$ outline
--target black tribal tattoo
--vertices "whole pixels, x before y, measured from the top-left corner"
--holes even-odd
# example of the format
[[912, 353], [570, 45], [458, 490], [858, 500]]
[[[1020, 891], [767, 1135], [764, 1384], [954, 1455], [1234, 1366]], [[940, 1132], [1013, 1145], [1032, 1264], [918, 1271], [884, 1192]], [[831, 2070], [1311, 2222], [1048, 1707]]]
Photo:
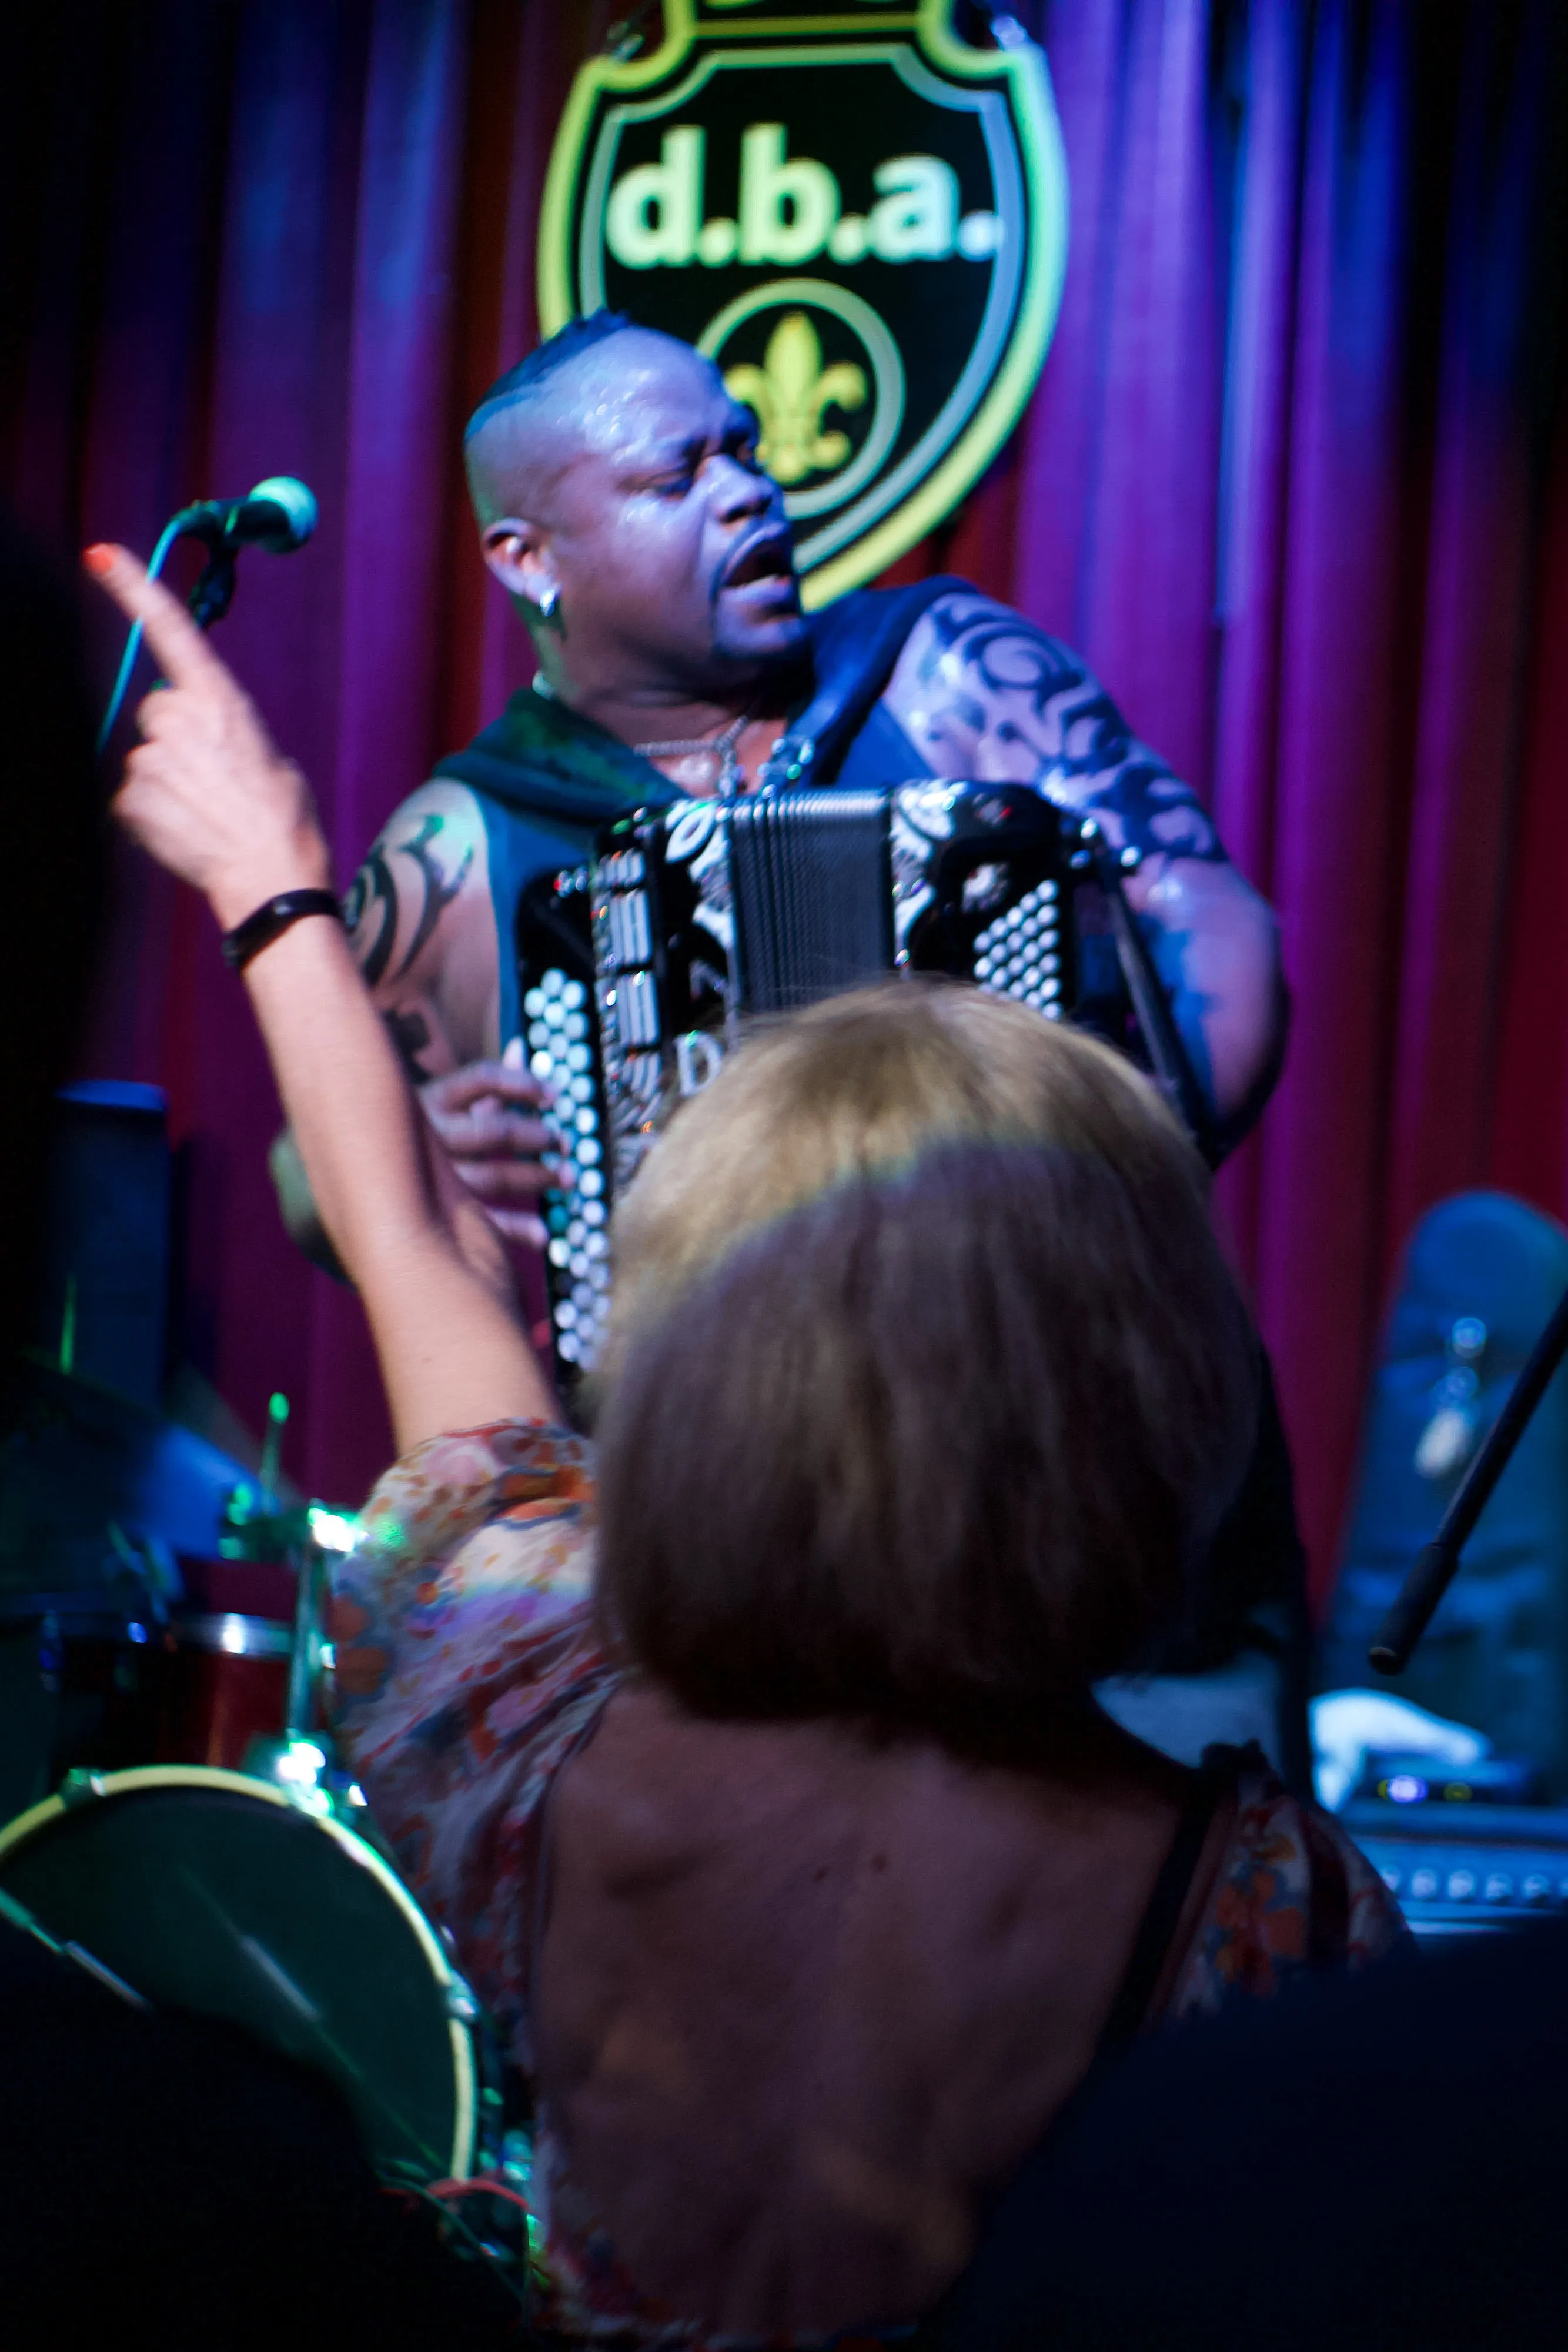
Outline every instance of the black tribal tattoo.
[[[932, 639], [918, 673], [921, 684], [938, 690], [959, 725], [1004, 743], [1016, 742], [1039, 765], [1031, 782], [1060, 805], [1097, 816], [1114, 847], [1211, 862], [1227, 862], [1215, 828], [1194, 793], [1150, 749], [1133, 736], [1115, 704], [1067, 647], [1017, 616], [983, 600], [954, 596], [933, 605], [926, 617]], [[1033, 723], [1025, 727], [998, 713], [1012, 698]], [[955, 651], [962, 667], [959, 677], [938, 667]]]
[[420, 1063], [419, 1055], [431, 1042], [431, 1032], [424, 1017], [416, 1008], [405, 1011], [394, 1010], [383, 1013], [383, 1022], [406, 1077], [415, 1087], [425, 1083], [432, 1075]]
[[[374, 845], [356, 874], [344, 900], [344, 919], [351, 944], [359, 957], [366, 985], [373, 989], [384, 975], [395, 940], [398, 912], [396, 890], [382, 844]], [[373, 900], [380, 912], [380, 924], [374, 941], [361, 949], [361, 932]]]
[[444, 830], [439, 814], [426, 814], [416, 833], [403, 841], [374, 844], [355, 878], [345, 901], [345, 921], [358, 952], [360, 930], [373, 901], [381, 915], [375, 939], [361, 955], [361, 969], [366, 984], [373, 990], [387, 974], [400, 919], [397, 888], [388, 860], [393, 852], [408, 856], [420, 868], [423, 895], [420, 916], [408, 949], [392, 977], [400, 977], [411, 969], [434, 931], [444, 908], [459, 895], [472, 865], [473, 846], [467, 846], [455, 873], [447, 876], [432, 855], [430, 845]]

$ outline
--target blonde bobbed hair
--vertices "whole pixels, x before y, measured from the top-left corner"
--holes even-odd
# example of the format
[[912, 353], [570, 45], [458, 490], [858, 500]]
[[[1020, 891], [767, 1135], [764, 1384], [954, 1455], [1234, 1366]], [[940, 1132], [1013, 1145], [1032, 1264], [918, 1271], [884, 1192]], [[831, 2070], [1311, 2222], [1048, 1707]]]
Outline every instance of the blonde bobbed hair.
[[893, 1174], [938, 1146], [1060, 1144], [1131, 1168], [1155, 1154], [1182, 1168], [1197, 1202], [1207, 1200], [1207, 1173], [1159, 1095], [1123, 1056], [1083, 1033], [1046, 1022], [1028, 1007], [954, 983], [904, 979], [831, 998], [786, 1019], [758, 1024], [706, 1089], [679, 1107], [615, 1210], [612, 1232], [616, 1275], [604, 1366], [611, 1380], [634, 1334], [746, 1238], [846, 1181]]
[[956, 1737], [1147, 1662], [1194, 1601], [1193, 1575], [1241, 1477], [1256, 1425], [1257, 1354], [1249, 1316], [1208, 1223], [1207, 1170], [1153, 1087], [1105, 1046], [971, 989], [900, 982], [832, 1000], [761, 1031], [674, 1120], [617, 1208], [618, 1287], [600, 1421], [599, 1607], [611, 1640], [695, 1709], [727, 1716], [859, 1715]]

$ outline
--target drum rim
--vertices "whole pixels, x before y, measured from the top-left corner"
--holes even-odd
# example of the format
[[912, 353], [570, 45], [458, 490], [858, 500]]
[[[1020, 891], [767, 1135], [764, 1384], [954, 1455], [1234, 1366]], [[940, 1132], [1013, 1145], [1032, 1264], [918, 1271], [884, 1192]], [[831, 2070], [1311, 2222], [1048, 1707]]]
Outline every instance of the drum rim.
[[374, 1848], [331, 1815], [310, 1812], [285, 1790], [257, 1778], [225, 1768], [156, 1764], [88, 1775], [70, 1798], [57, 1790], [0, 1827], [0, 1863], [49, 1822], [105, 1798], [161, 1787], [182, 1786], [226, 1790], [277, 1806], [333, 1837], [350, 1860], [369, 1870], [408, 1922], [448, 2003], [446, 2025], [455, 2082], [455, 2117], [448, 2179], [468, 2179], [477, 2144], [477, 2071], [472, 2041], [450, 2005], [455, 1996], [469, 2000], [468, 1990], [446, 1954], [432, 1925], [397, 1874]]
[[145, 1609], [110, 1605], [100, 1588], [84, 1588], [61, 1593], [36, 1592], [0, 1595], [0, 1636], [41, 1632], [46, 1619], [54, 1618], [58, 1637], [68, 1642], [106, 1642], [127, 1648], [142, 1646], [199, 1654], [282, 1663], [292, 1654], [293, 1632], [287, 1621], [243, 1611], [173, 1608], [161, 1622]]
[[[168, 1627], [175, 1649], [183, 1648], [201, 1654], [277, 1663], [290, 1656], [293, 1645], [293, 1633], [287, 1622], [246, 1612], [229, 1611], [173, 1611], [170, 1614]], [[238, 1641], [225, 1638], [233, 1630]]]

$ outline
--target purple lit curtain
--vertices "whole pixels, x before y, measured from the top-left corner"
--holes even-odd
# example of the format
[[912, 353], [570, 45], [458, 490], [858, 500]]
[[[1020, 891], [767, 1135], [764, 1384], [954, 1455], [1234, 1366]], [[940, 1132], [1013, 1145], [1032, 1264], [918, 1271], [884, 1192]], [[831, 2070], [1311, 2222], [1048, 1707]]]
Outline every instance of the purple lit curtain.
[[[287, 562], [248, 557], [221, 647], [315, 783], [345, 877], [392, 806], [521, 680], [521, 646], [461, 527], [460, 420], [477, 391], [533, 340], [531, 244], [540, 169], [572, 66], [602, 28], [590, 13], [448, 0], [151, 0], [30, 10], [9, 71], [4, 224], [13, 341], [5, 387], [4, 477], [26, 520], [65, 550], [103, 536], [148, 551], [166, 514], [192, 495], [243, 489], [271, 472], [297, 472], [318, 491], [321, 525], [309, 549]], [[276, 1388], [293, 1403], [285, 1465], [309, 1492], [355, 1499], [389, 1457], [391, 1442], [362, 1318], [351, 1296], [303, 1265], [281, 1232], [264, 1161], [279, 1108], [245, 1003], [218, 961], [214, 928], [185, 892], [125, 853], [87, 1068], [163, 1085], [186, 1179], [184, 1346], [201, 1371], [253, 1429]]]
[[[1277, 1361], [1317, 1577], [1331, 1574], [1368, 1360], [1394, 1250], [1419, 1211], [1449, 1190], [1492, 1181], [1568, 1213], [1568, 451], [1562, 423], [1568, 11], [1533, 0], [1055, 0], [1029, 17], [1046, 43], [1068, 146], [1073, 224], [1063, 313], [1038, 395], [1011, 447], [959, 515], [898, 571], [963, 570], [1080, 647], [1136, 724], [1210, 799], [1233, 854], [1281, 910], [1296, 1013], [1286, 1076], [1259, 1133], [1222, 1181], [1223, 1206]], [[466, 404], [531, 338], [532, 242], [544, 161], [572, 68], [622, 10], [551, 0], [59, 0], [11, 12], [0, 180], [5, 322], [0, 465], [23, 514], [64, 547], [110, 535], [143, 548], [184, 498], [295, 470], [321, 496], [319, 537], [287, 563], [251, 557], [223, 646], [317, 785], [346, 872], [388, 809], [522, 677], [519, 633], [483, 579], [464, 513], [456, 439]], [[127, 857], [89, 1057], [93, 1070], [166, 1085], [189, 1171], [187, 1347], [223, 1394], [253, 1425], [275, 1386], [294, 1399], [289, 1468], [315, 1492], [351, 1498], [384, 1459], [388, 1439], [355, 1302], [298, 1263], [278, 1230], [262, 1161], [277, 1110], [242, 1001], [199, 909]]]

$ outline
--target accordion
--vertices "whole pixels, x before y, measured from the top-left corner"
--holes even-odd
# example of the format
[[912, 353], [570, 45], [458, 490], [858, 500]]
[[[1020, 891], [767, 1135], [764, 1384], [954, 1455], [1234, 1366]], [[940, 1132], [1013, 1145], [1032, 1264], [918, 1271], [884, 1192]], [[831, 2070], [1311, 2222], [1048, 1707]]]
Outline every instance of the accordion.
[[519, 980], [531, 1069], [552, 1086], [576, 1176], [547, 1202], [547, 1270], [556, 1365], [564, 1388], [593, 1365], [609, 1298], [609, 1207], [634, 1174], [668, 1106], [712, 1079], [747, 1015], [787, 1012], [900, 970], [950, 974], [1059, 1018], [1072, 1010], [1077, 961], [1071, 868], [1083, 862], [1079, 824], [1028, 786], [934, 782], [868, 790], [787, 791], [729, 800], [687, 800], [627, 815], [601, 830], [591, 863], [537, 878], [518, 906]]

